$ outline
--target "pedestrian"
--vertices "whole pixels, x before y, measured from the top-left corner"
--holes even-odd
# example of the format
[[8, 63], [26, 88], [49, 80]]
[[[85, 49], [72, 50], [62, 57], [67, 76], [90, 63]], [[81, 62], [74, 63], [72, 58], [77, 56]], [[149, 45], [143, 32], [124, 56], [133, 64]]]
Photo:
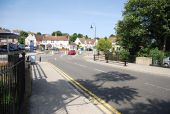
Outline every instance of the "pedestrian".
[[41, 57], [40, 55], [39, 61], [41, 62]]

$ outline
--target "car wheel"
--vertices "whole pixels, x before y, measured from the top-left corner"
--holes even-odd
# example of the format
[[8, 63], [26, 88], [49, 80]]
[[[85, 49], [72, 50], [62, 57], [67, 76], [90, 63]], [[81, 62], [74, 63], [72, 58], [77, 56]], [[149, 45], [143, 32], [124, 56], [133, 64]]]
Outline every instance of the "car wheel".
[[169, 67], [169, 66], [166, 62], [164, 65], [165, 67]]

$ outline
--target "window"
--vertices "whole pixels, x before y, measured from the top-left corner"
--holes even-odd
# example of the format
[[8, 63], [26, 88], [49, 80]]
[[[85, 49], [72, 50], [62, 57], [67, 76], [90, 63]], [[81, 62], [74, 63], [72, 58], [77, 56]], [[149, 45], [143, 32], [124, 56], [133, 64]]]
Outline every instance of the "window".
[[43, 43], [47, 43], [47, 41], [43, 41]]
[[51, 43], [54, 43], [54, 41], [51, 41]]

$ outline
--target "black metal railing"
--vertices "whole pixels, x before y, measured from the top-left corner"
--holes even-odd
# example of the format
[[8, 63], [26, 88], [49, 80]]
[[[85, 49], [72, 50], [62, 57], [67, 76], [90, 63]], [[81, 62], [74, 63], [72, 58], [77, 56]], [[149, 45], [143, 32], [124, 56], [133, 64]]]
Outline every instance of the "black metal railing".
[[23, 53], [22, 57], [19, 57], [19, 54], [14, 54], [16, 55], [8, 55], [8, 60], [7, 62], [0, 65], [0, 114], [21, 114], [21, 110], [22, 104], [24, 100], [25, 86], [25, 56]]

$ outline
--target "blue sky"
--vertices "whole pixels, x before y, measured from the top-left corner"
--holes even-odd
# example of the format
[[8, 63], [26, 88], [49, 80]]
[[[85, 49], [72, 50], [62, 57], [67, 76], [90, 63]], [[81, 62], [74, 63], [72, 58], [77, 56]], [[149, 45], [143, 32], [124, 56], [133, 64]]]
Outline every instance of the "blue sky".
[[127, 1], [128, 0], [0, 0], [0, 27], [2, 27], [10, 29], [19, 29], [27, 31], [38, 32], [50, 34], [54, 31], [60, 30], [62, 32], [71, 34], [76, 33], [81, 33], [85, 35], [87, 35], [91, 37], [94, 37], [94, 30], [89, 28], [92, 23], [96, 26], [97, 37], [103, 37], [108, 36], [111, 34], [115, 34], [115, 32], [114, 27], [118, 20], [122, 19], [122, 13], [124, 5]]

